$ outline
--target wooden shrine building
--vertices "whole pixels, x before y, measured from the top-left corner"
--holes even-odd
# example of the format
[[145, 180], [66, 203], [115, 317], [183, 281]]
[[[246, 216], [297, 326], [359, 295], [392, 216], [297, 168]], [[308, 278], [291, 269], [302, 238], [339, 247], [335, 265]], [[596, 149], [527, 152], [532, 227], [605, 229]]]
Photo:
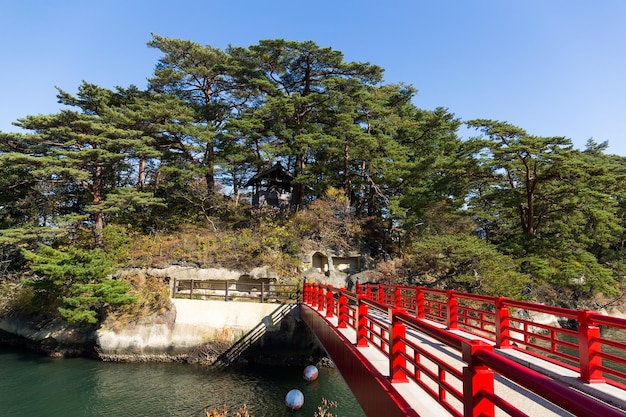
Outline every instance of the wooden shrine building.
[[274, 166], [255, 175], [245, 185], [245, 187], [254, 186], [252, 202], [253, 207], [267, 207], [265, 206], [275, 207], [284, 210], [289, 208], [292, 194], [292, 184], [294, 176], [285, 169], [279, 161]]

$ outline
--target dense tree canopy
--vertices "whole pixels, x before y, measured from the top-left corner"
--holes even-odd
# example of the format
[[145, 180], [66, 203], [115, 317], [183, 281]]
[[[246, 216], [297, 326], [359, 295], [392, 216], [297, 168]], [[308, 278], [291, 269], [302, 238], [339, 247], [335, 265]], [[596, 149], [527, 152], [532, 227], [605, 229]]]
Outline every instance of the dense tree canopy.
[[[132, 86], [107, 89], [84, 81], [75, 95], [59, 89], [58, 100], [66, 107], [57, 114], [26, 116], [15, 123], [29, 133], [0, 133], [0, 245], [36, 249], [37, 240], [53, 248], [107, 249], [106, 227], [120, 227], [129, 237], [171, 232], [187, 224], [206, 225], [214, 232], [228, 228], [239, 230], [238, 243], [254, 229], [282, 231], [283, 245], [266, 234], [267, 245], [292, 257], [294, 236], [329, 236], [341, 246], [349, 243], [369, 250], [374, 257], [405, 259], [405, 279], [447, 288], [540, 297], [550, 293], [546, 288], [559, 288], [566, 297], [547, 300], [565, 305], [587, 305], [597, 293], [615, 294], [626, 274], [626, 159], [604, 153], [607, 145], [590, 140], [585, 150], [576, 150], [568, 138], [535, 136], [505, 122], [482, 119], [462, 122], [446, 109], [422, 110], [412, 103], [417, 90], [411, 85], [383, 83], [383, 69], [370, 63], [346, 62], [341, 52], [307, 41], [265, 40], [248, 47], [230, 47], [225, 50], [188, 41], [154, 35], [147, 45], [162, 52], [145, 90]], [[249, 178], [278, 161], [295, 176], [290, 212], [281, 214], [251, 211], [244, 185]], [[477, 131], [479, 136], [463, 141], [457, 132], [463, 123]], [[25, 252], [38, 273], [46, 272], [33, 264], [34, 252]], [[56, 252], [47, 252], [47, 257], [64, 258]]]

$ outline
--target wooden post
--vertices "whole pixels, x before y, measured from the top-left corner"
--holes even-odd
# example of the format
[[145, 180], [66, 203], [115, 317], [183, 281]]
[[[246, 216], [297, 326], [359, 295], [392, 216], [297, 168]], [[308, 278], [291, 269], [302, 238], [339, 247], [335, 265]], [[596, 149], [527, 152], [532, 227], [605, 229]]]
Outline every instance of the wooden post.
[[394, 306], [397, 308], [402, 308], [402, 293], [399, 285], [397, 283], [394, 288]]
[[302, 290], [302, 302], [303, 304], [307, 304], [309, 303], [308, 296], [308, 283], [305, 281], [303, 281]]
[[455, 290], [447, 290], [447, 327], [451, 330], [458, 329], [458, 300], [455, 296]]
[[404, 371], [406, 368], [406, 345], [405, 341], [406, 335], [406, 326], [396, 318], [398, 312], [403, 311], [400, 309], [393, 309], [391, 312], [390, 339], [389, 371], [390, 378], [390, 382], [395, 383], [401, 383], [408, 382], [408, 377]]
[[316, 289], [317, 283], [314, 283], [310, 285], [309, 290], [309, 295], [310, 303], [313, 308], [317, 307], [318, 298], [317, 300], [317, 293]]
[[175, 278], [173, 278], [172, 296], [172, 298], [176, 298], [177, 292], [177, 279]]
[[493, 395], [494, 393], [494, 375], [493, 371], [481, 363], [476, 357], [476, 352], [480, 350], [493, 350], [492, 346], [482, 341], [475, 340], [471, 340], [463, 344], [462, 350], [463, 360], [468, 364], [463, 370], [463, 406], [464, 410], [463, 415], [466, 417], [495, 417], [495, 409], [494, 404], [481, 392], [485, 391]]
[[334, 307], [335, 309], [334, 300], [334, 294], [332, 290], [332, 285], [327, 285], [326, 300], [326, 318], [330, 318], [334, 317]]
[[261, 282], [261, 295], [260, 299], [261, 303], [264, 303], [265, 301], [265, 289], [264, 282]]
[[348, 316], [347, 296], [344, 294], [345, 289], [340, 289], [339, 295], [338, 318], [338, 328], [347, 328]]
[[363, 301], [363, 294], [358, 297], [358, 308], [357, 331], [357, 346], [364, 347], [368, 346], [368, 317], [367, 319], [368, 311], [368, 306]]
[[499, 297], [495, 299], [495, 310], [496, 344], [496, 348], [502, 348], [511, 347], [510, 319], [509, 310], [506, 304], [506, 297]]
[[303, 299], [307, 301], [304, 301], [305, 304], [313, 304], [313, 297], [311, 297], [311, 291], [313, 288], [310, 282], [305, 282], [304, 285], [304, 292]]
[[324, 287], [320, 282], [318, 285], [318, 295], [317, 293], [318, 300], [317, 307], [318, 311], [320, 311], [324, 310], [325, 306], [324, 293]]
[[416, 317], [419, 319], [424, 319], [425, 317], [425, 302], [424, 298], [423, 287], [420, 286], [416, 288]]
[[225, 282], [225, 301], [228, 301], [228, 295], [229, 283], [227, 279]]
[[601, 351], [601, 344], [599, 340], [600, 336], [600, 328], [590, 323], [589, 317], [593, 312], [586, 310], [578, 311], [578, 338], [579, 350], [580, 372], [580, 379], [586, 383], [604, 383], [605, 379], [600, 368], [602, 365], [602, 358], [598, 355]]
[[194, 280], [192, 279], [190, 283], [190, 297], [188, 298], [193, 299]]

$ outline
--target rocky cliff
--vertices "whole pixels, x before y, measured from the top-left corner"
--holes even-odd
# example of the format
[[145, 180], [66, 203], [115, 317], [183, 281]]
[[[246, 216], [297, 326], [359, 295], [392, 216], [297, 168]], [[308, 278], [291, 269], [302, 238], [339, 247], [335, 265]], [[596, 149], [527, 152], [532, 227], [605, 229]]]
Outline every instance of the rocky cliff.
[[89, 356], [108, 361], [182, 361], [200, 363], [247, 363], [251, 362], [275, 365], [300, 365], [315, 362], [323, 356], [323, 351], [312, 334], [299, 319], [297, 305], [289, 305], [190, 300], [172, 300], [174, 308], [146, 319], [142, 322], [120, 326], [111, 321], [105, 321], [99, 329], [71, 328], [54, 321], [30, 321], [22, 318], [8, 317], [0, 318], [0, 342], [18, 345], [52, 356]]

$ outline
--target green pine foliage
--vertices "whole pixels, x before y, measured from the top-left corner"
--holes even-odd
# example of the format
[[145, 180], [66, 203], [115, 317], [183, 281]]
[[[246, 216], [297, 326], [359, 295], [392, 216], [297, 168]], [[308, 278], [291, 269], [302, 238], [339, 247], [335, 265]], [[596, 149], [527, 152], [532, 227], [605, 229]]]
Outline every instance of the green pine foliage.
[[129, 287], [126, 282], [112, 279], [110, 275], [115, 271], [115, 267], [104, 251], [97, 249], [87, 251], [70, 247], [63, 250], [56, 249], [41, 244], [36, 252], [24, 250], [23, 255], [29, 262], [29, 266], [32, 276], [23, 282], [34, 290], [33, 304], [41, 310], [53, 312], [55, 308], [63, 319], [72, 324], [97, 324], [104, 316], [108, 310], [135, 302], [134, 298], [128, 294]]
[[624, 263], [623, 243], [625, 226], [623, 205], [624, 197], [624, 159], [602, 154], [603, 146], [591, 141], [583, 152], [574, 149], [567, 138], [531, 136], [522, 129], [503, 122], [484, 120], [475, 120], [467, 123], [483, 132], [484, 137], [474, 141], [483, 152], [476, 157], [483, 171], [482, 181], [470, 200], [470, 210], [483, 226], [482, 230], [501, 251], [522, 261], [522, 272], [531, 274], [536, 287], [547, 285], [560, 290], [546, 302], [572, 307], [588, 304], [597, 293], [616, 296], [621, 293], [615, 289], [623, 278], [607, 261], [611, 258], [618, 264]]
[[464, 292], [477, 293], [494, 296], [504, 296], [514, 299], [523, 299], [531, 283], [531, 275], [527, 273], [521, 273], [519, 267], [520, 261], [512, 257], [499, 252], [496, 246], [474, 236], [463, 234], [461, 235], [443, 235], [426, 237], [414, 243], [407, 254], [404, 266], [415, 272], [417, 283], [442, 289], [452, 289]]

